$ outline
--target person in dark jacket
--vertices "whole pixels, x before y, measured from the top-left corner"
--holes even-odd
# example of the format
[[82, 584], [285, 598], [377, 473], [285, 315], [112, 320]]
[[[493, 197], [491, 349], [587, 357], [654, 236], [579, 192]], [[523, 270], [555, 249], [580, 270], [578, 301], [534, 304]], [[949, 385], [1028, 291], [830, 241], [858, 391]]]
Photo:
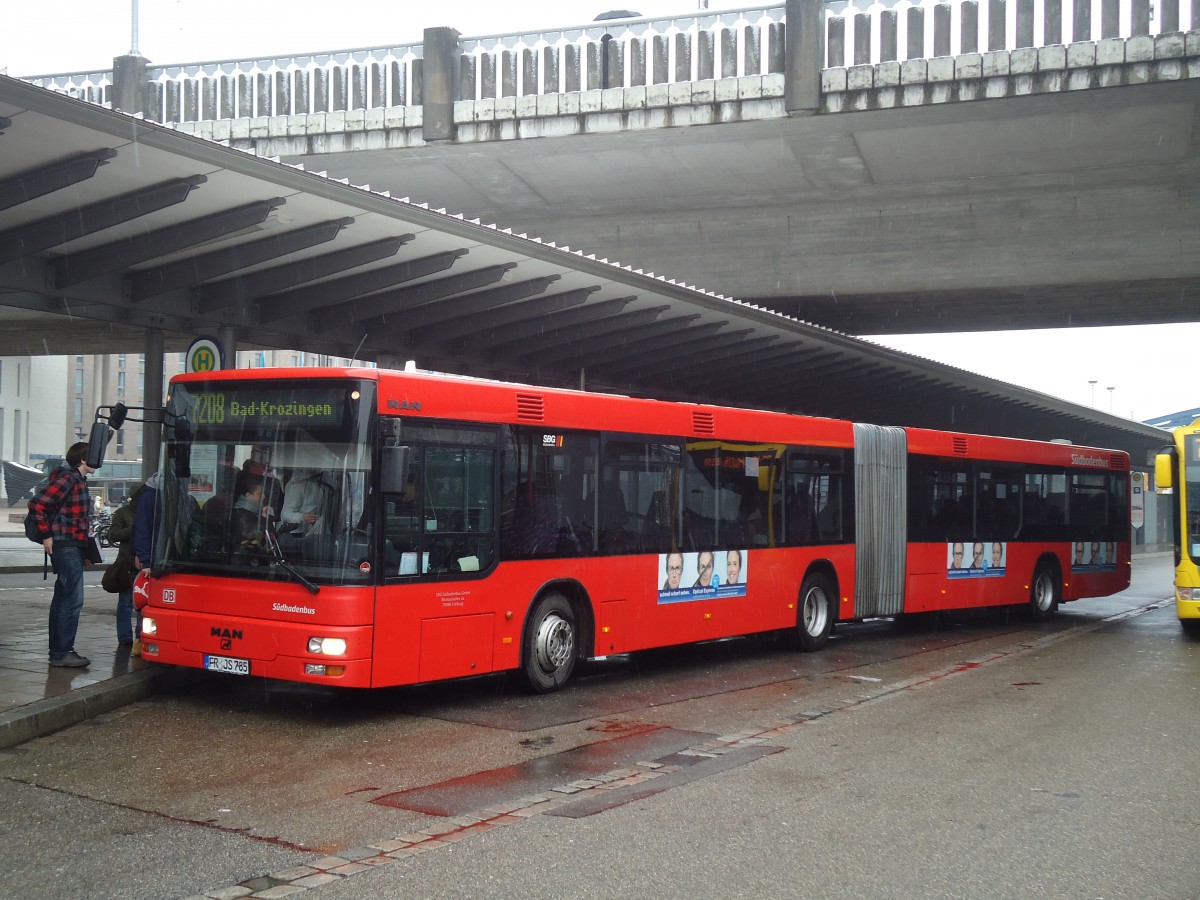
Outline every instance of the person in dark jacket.
[[[108, 533], [109, 541], [119, 547], [118, 553], [113, 565], [116, 571], [124, 574], [134, 572], [134, 556], [132, 543], [134, 520], [134, 508], [138, 494], [142, 491], [144, 487], [139, 487], [124, 505], [113, 514]], [[132, 589], [132, 574], [129, 574], [129, 585], [119, 590], [116, 613], [116, 629], [119, 648], [132, 647], [135, 636], [133, 629], [134, 608]]]
[[87, 465], [88, 442], [78, 442], [68, 449], [64, 465], [53, 471], [46, 486], [29, 502], [45, 551], [50, 557], [56, 577], [49, 615], [49, 662], [51, 666], [76, 668], [89, 666], [90, 660], [75, 651], [74, 644], [84, 597], [83, 573], [88, 550], [91, 501], [85, 477], [96, 470]]
[[[149, 571], [153, 564], [158, 525], [156, 500], [160, 477], [156, 472], [149, 477], [135, 498], [134, 507], [133, 552], [135, 566], [140, 571]], [[142, 646], [141, 636], [142, 620], [142, 611], [136, 609], [136, 628], [131, 656], [141, 656]]]

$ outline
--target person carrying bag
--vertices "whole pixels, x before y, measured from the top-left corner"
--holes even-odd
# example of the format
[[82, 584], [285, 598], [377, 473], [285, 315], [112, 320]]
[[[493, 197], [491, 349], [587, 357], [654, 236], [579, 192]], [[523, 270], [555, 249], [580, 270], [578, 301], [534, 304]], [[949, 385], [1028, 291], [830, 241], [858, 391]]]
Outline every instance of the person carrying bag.
[[139, 487], [125, 504], [114, 513], [109, 528], [109, 540], [120, 548], [115, 559], [104, 572], [100, 586], [106, 591], [117, 594], [116, 625], [119, 648], [133, 647], [134, 642], [133, 621], [134, 611], [132, 589], [137, 572], [133, 548], [134, 514], [136, 499], [143, 487]]
[[91, 557], [92, 540], [89, 525], [91, 502], [86, 477], [96, 470], [87, 464], [88, 446], [87, 442], [78, 442], [68, 449], [64, 465], [55, 470], [46, 485], [28, 504], [33, 516], [37, 535], [50, 559], [56, 577], [49, 615], [49, 664], [53, 667], [83, 668], [90, 664], [89, 659], [77, 653], [74, 645], [84, 598], [83, 571]]

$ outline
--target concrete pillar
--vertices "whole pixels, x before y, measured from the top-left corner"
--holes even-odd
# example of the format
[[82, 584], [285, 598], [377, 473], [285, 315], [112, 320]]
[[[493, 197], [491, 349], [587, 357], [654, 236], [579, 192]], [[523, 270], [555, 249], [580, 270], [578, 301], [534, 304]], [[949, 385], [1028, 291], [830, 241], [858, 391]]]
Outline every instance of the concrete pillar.
[[145, 113], [146, 77], [147, 59], [137, 55], [115, 56], [113, 64], [112, 108], [131, 114]]
[[157, 329], [146, 329], [144, 337], [144, 354], [145, 362], [143, 378], [143, 402], [146, 409], [146, 421], [143, 425], [142, 456], [143, 461], [142, 472], [143, 480], [158, 470], [162, 431], [160, 412], [163, 404], [164, 340], [162, 331]]
[[453, 116], [454, 104], [458, 96], [459, 49], [459, 31], [449, 27], [425, 28], [423, 42], [423, 137], [426, 142], [439, 141], [451, 141], [455, 139], [455, 129]]
[[219, 326], [217, 330], [217, 339], [223, 349], [224, 359], [224, 369], [237, 369], [237, 330], [232, 326]]
[[818, 111], [820, 104], [820, 89], [823, 58], [822, 28], [823, 24], [821, 0], [786, 0], [786, 27], [785, 106], [789, 115], [811, 115]]

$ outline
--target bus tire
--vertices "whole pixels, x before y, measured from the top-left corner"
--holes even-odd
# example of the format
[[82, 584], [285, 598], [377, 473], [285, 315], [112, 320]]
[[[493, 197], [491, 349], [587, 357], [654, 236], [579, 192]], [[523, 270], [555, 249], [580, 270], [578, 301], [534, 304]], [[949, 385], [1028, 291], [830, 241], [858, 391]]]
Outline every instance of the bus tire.
[[1186, 636], [1194, 640], [1200, 640], [1200, 619], [1180, 619], [1180, 624], [1183, 631]]
[[820, 572], [810, 572], [804, 579], [801, 588], [797, 614], [797, 636], [800, 649], [807, 652], [817, 651], [826, 645], [831, 632], [835, 615], [835, 593], [828, 578]]
[[576, 615], [568, 599], [561, 594], [552, 592], [544, 595], [538, 600], [526, 622], [522, 647], [522, 679], [528, 690], [539, 694], [553, 692], [567, 683], [574, 669], [578, 651], [578, 631]]
[[1045, 621], [1050, 619], [1056, 612], [1059, 602], [1061, 588], [1058, 579], [1050, 566], [1042, 564], [1036, 568], [1030, 590], [1029, 613], [1034, 621]]

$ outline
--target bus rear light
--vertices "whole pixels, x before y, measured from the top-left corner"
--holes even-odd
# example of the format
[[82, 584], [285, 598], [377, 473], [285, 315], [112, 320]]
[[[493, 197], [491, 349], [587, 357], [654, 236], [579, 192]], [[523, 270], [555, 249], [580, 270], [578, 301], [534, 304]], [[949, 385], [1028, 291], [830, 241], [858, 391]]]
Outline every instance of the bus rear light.
[[157, 624], [155, 619], [144, 615], [142, 622], [142, 636], [155, 636], [157, 633]]
[[325, 655], [340, 656], [345, 654], [347, 648], [346, 641], [341, 638], [332, 638], [310, 637], [308, 641], [307, 648], [308, 652], [315, 655]]
[[305, 674], [312, 676], [320, 676], [335, 677], [343, 675], [345, 670], [345, 666], [328, 666], [321, 664], [305, 664]]

